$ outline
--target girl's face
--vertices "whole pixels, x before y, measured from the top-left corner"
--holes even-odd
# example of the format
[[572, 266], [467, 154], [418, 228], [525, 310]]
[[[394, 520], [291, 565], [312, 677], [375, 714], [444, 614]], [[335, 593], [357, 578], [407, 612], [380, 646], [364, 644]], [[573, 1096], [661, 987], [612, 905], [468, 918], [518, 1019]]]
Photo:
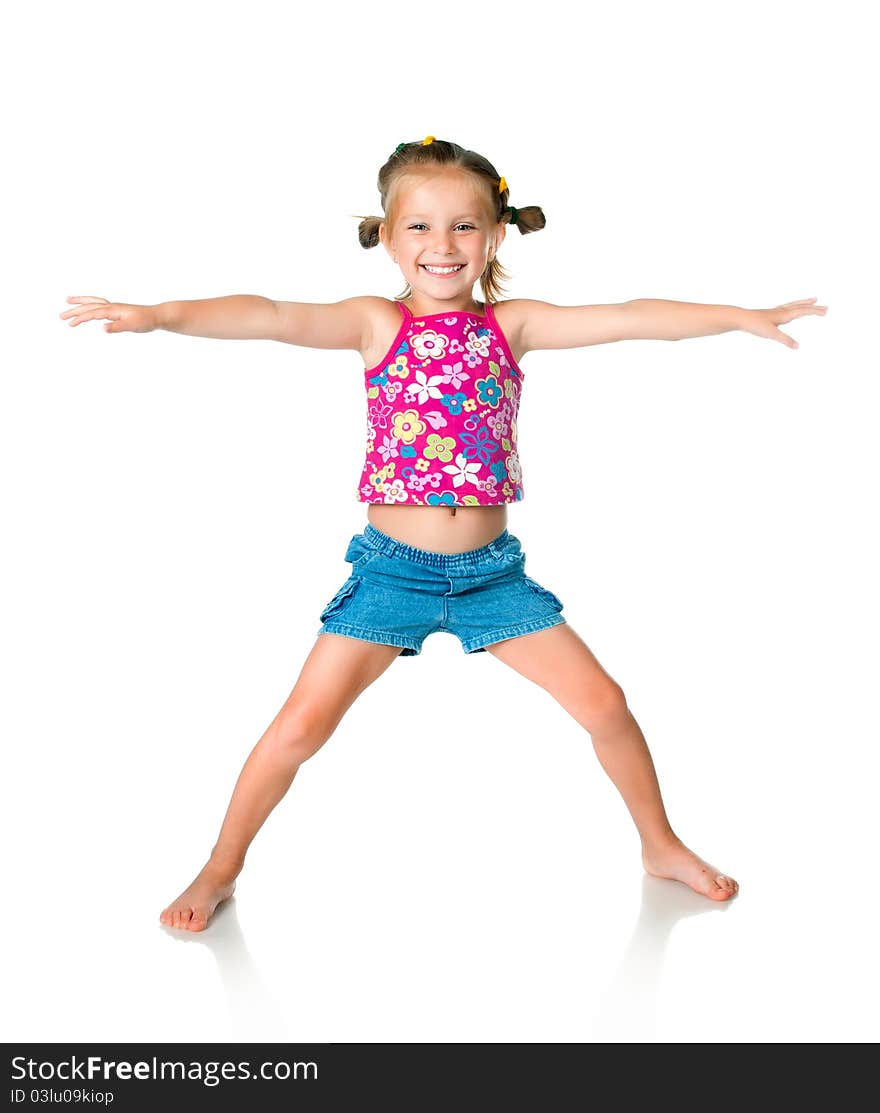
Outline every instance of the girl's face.
[[[472, 308], [472, 289], [506, 235], [506, 225], [497, 222], [490, 210], [485, 186], [471, 175], [451, 167], [410, 175], [399, 184], [393, 203], [393, 227], [383, 222], [379, 230], [380, 240], [403, 272], [421, 312]], [[460, 265], [460, 269], [448, 275], [431, 273], [428, 266], [445, 267]]]

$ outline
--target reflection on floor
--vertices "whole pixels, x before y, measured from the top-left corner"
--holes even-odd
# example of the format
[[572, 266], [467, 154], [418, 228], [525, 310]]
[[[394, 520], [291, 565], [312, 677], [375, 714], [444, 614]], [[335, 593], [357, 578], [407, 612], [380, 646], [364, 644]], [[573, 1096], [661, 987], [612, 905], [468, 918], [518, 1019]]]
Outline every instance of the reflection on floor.
[[602, 996], [600, 1007], [594, 1026], [593, 1037], [597, 1042], [649, 1042], [657, 1038], [657, 993], [668, 943], [676, 924], [685, 919], [707, 913], [720, 914], [729, 910], [734, 902], [711, 902], [680, 883], [656, 878], [645, 874], [643, 878], [641, 907], [634, 929], [619, 966]]
[[190, 933], [160, 925], [162, 931], [182, 944], [206, 947], [216, 960], [219, 976], [227, 998], [230, 1026], [230, 1040], [254, 1041], [277, 1041], [284, 1028], [282, 1013], [277, 1000], [270, 991], [247, 947], [239, 924], [235, 895], [219, 906], [208, 929], [202, 932]]

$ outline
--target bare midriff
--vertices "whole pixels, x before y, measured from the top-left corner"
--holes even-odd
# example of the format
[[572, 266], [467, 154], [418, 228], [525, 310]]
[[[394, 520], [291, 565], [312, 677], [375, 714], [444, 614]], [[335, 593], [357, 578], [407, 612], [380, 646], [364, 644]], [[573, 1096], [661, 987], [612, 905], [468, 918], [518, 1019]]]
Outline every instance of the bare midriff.
[[367, 519], [377, 529], [396, 540], [420, 549], [449, 554], [462, 552], [483, 547], [500, 535], [507, 527], [507, 505], [480, 507], [442, 507], [383, 504], [368, 504]]

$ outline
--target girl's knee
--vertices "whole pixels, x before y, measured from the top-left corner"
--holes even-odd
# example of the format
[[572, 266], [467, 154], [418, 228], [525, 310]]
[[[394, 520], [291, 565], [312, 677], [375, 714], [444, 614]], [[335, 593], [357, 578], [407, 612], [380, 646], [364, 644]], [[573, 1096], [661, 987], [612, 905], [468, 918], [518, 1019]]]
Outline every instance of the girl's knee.
[[311, 712], [306, 708], [288, 709], [277, 718], [270, 729], [269, 742], [273, 749], [280, 752], [299, 765], [316, 753], [332, 734], [332, 726], [326, 722], [326, 715], [322, 716], [317, 711]]
[[621, 686], [613, 680], [606, 680], [602, 686], [591, 695], [586, 715], [590, 724], [589, 729], [602, 729], [619, 723], [628, 717], [630, 713], [625, 694]]

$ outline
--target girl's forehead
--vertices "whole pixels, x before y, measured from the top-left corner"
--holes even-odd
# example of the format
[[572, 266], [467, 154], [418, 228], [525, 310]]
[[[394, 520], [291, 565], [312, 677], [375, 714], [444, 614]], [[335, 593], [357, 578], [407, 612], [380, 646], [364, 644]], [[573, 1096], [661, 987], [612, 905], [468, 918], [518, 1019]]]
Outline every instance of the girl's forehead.
[[427, 206], [443, 206], [450, 203], [456, 206], [469, 205], [482, 212], [489, 206], [485, 188], [470, 175], [460, 172], [441, 172], [408, 175], [400, 180], [397, 185], [394, 207], [400, 215], [406, 210], [422, 209]]

